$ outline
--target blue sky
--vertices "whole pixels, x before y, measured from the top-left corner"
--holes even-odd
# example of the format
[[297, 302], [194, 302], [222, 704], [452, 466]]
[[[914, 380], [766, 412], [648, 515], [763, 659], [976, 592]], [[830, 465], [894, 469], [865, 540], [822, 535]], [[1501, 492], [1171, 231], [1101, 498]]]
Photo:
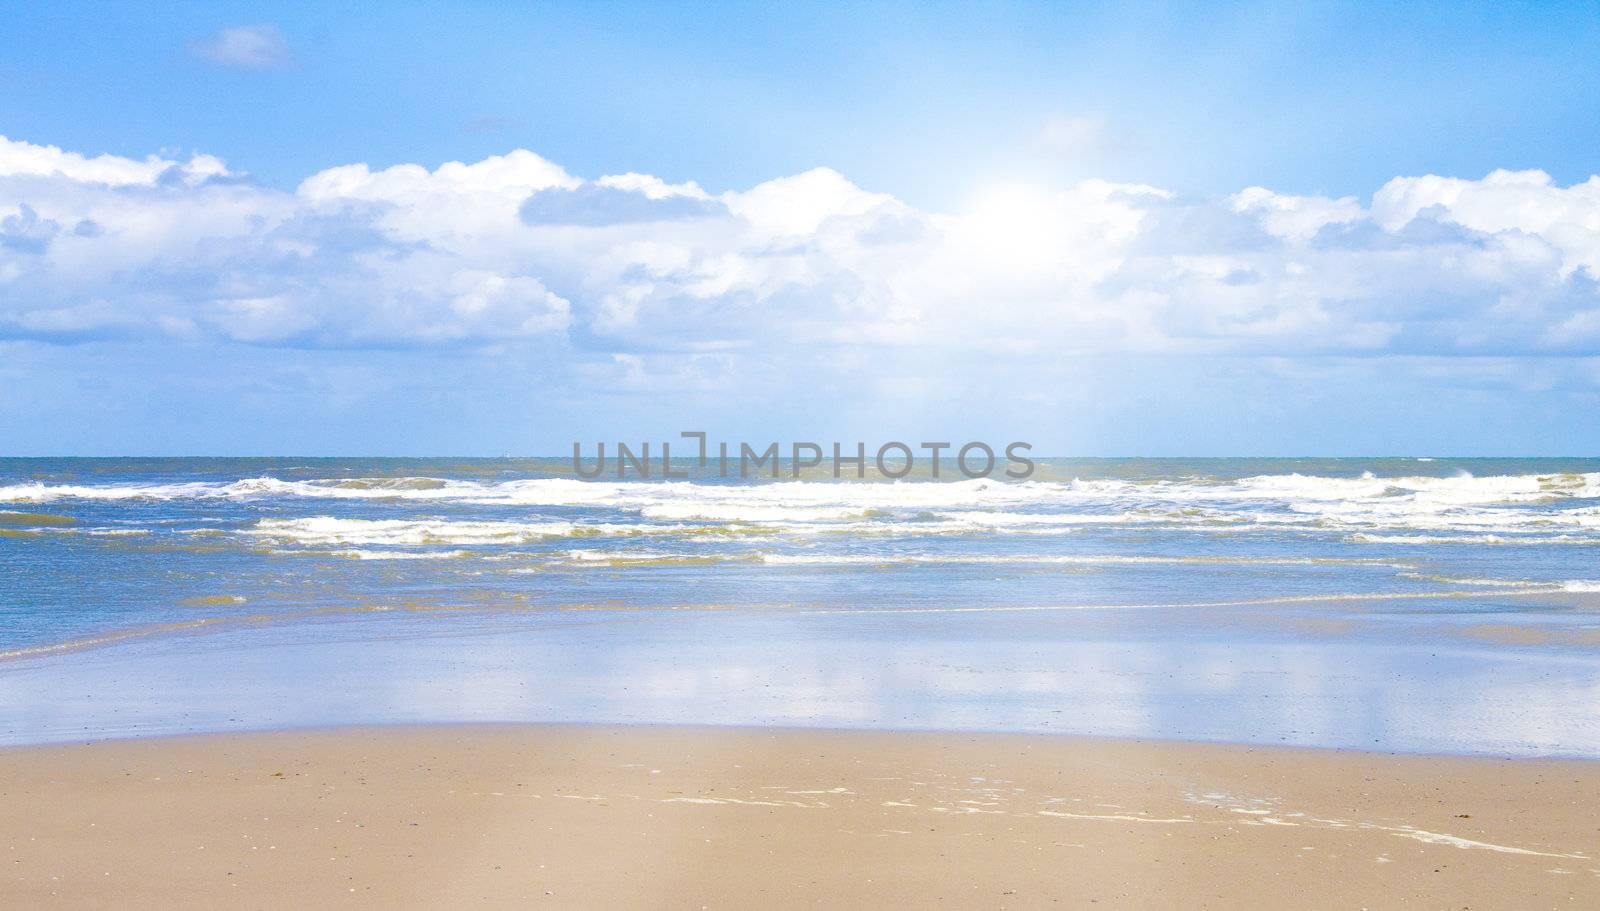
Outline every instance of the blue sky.
[[610, 4], [53, 4], [0, 4], [0, 301], [0, 453], [561, 453], [573, 439], [658, 436], [694, 426], [751, 438], [1023, 437], [1061, 454], [1586, 454], [1600, 445], [1600, 183], [1591, 184], [1600, 136], [1600, 12], [1595, 4], [882, 5]]
[[[1365, 194], [1400, 173], [1479, 176], [1496, 168], [1541, 168], [1565, 183], [1589, 177], [1600, 140], [1600, 16], [1594, 4], [872, 4], [451, 4], [62, 3], [5, 5], [6, 135], [77, 150], [139, 156], [164, 148], [201, 149], [270, 182], [290, 186], [317, 170], [360, 160], [376, 166], [477, 159], [523, 146], [586, 176], [639, 170], [721, 191], [824, 165], [918, 205], [952, 204], [977, 175], [1062, 168], [1035, 140], [1052, 117], [1102, 117], [1115, 147], [1082, 166], [1097, 176], [1217, 195], [1256, 183], [1290, 193]], [[220, 69], [186, 53], [186, 45], [228, 26], [275, 25], [291, 52], [291, 64], [265, 72]]]

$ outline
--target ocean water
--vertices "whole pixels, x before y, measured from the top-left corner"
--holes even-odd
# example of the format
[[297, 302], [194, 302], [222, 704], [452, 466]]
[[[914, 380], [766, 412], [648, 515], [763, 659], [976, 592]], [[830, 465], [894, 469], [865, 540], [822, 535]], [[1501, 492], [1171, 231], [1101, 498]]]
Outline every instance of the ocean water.
[[1600, 460], [1305, 459], [1043, 460], [1029, 481], [962, 480], [953, 468], [896, 481], [837, 481], [815, 470], [777, 480], [578, 480], [566, 459], [0, 459], [0, 737], [11, 742], [197, 730], [389, 721], [530, 720], [791, 724], [1017, 730], [1499, 754], [1600, 755]]

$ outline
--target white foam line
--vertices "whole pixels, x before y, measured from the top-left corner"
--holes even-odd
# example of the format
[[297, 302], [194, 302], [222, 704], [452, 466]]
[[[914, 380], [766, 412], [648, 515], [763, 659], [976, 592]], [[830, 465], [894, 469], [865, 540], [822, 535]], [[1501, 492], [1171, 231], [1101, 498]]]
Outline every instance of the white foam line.
[[1472, 840], [1446, 834], [1435, 833], [1409, 827], [1379, 827], [1391, 832], [1399, 837], [1409, 838], [1429, 844], [1451, 846], [1462, 849], [1478, 849], [1510, 854], [1573, 859], [1589, 859], [1584, 854], [1542, 852]]
[[[1298, 812], [1284, 813], [1268, 808], [1280, 802], [1278, 798], [1242, 798], [1224, 793], [1212, 792], [1201, 795], [1186, 794], [1185, 799], [1190, 802], [1209, 805], [1218, 804], [1233, 813], [1255, 815], [1262, 823], [1290, 826], [1306, 825], [1312, 828], [1326, 828], [1345, 829], [1352, 828], [1352, 823], [1346, 820], [1317, 817]], [[1413, 826], [1395, 826], [1363, 821], [1353, 823], [1354, 828], [1384, 832], [1428, 844], [1466, 849], [1486, 850], [1506, 854], [1588, 860], [1588, 856], [1580, 853], [1544, 852], [1480, 841], [1419, 829]], [[1291, 823], [1277, 817], [1289, 817], [1300, 821]], [[1271, 814], [1264, 817], [1257, 814]]]
[[716, 798], [702, 797], [672, 797], [658, 800], [662, 803], [686, 803], [712, 805], [738, 805], [803, 808], [810, 809], [827, 808], [829, 804], [818, 802], [758, 800], [743, 799], [731, 797]]
[[1082, 814], [1058, 811], [1040, 810], [1037, 815], [1056, 817], [1105, 821], [1121, 821], [1166, 824], [1194, 823], [1193, 818], [1162, 818], [1117, 814]]

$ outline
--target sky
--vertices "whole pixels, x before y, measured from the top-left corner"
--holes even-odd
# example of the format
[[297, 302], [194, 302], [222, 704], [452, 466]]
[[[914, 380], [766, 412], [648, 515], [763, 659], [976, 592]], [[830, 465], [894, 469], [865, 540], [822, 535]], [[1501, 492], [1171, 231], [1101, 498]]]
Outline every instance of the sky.
[[1586, 455], [1600, 448], [1600, 74], [1600, 4], [334, 4], [0, 4], [0, 454], [563, 454], [574, 441], [660, 439], [697, 429], [748, 440], [1025, 440], [1060, 455]]

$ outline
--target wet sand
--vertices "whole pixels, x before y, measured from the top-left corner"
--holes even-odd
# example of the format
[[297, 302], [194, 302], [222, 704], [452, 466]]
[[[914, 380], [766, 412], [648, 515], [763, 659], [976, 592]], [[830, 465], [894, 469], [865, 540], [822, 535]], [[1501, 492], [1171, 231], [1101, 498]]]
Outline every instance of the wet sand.
[[1600, 906], [1600, 763], [1434, 757], [1041, 736], [602, 726], [440, 726], [143, 739], [0, 750], [0, 908], [308, 907], [835, 907], [844, 906], [1049, 907], [1565, 908]]

